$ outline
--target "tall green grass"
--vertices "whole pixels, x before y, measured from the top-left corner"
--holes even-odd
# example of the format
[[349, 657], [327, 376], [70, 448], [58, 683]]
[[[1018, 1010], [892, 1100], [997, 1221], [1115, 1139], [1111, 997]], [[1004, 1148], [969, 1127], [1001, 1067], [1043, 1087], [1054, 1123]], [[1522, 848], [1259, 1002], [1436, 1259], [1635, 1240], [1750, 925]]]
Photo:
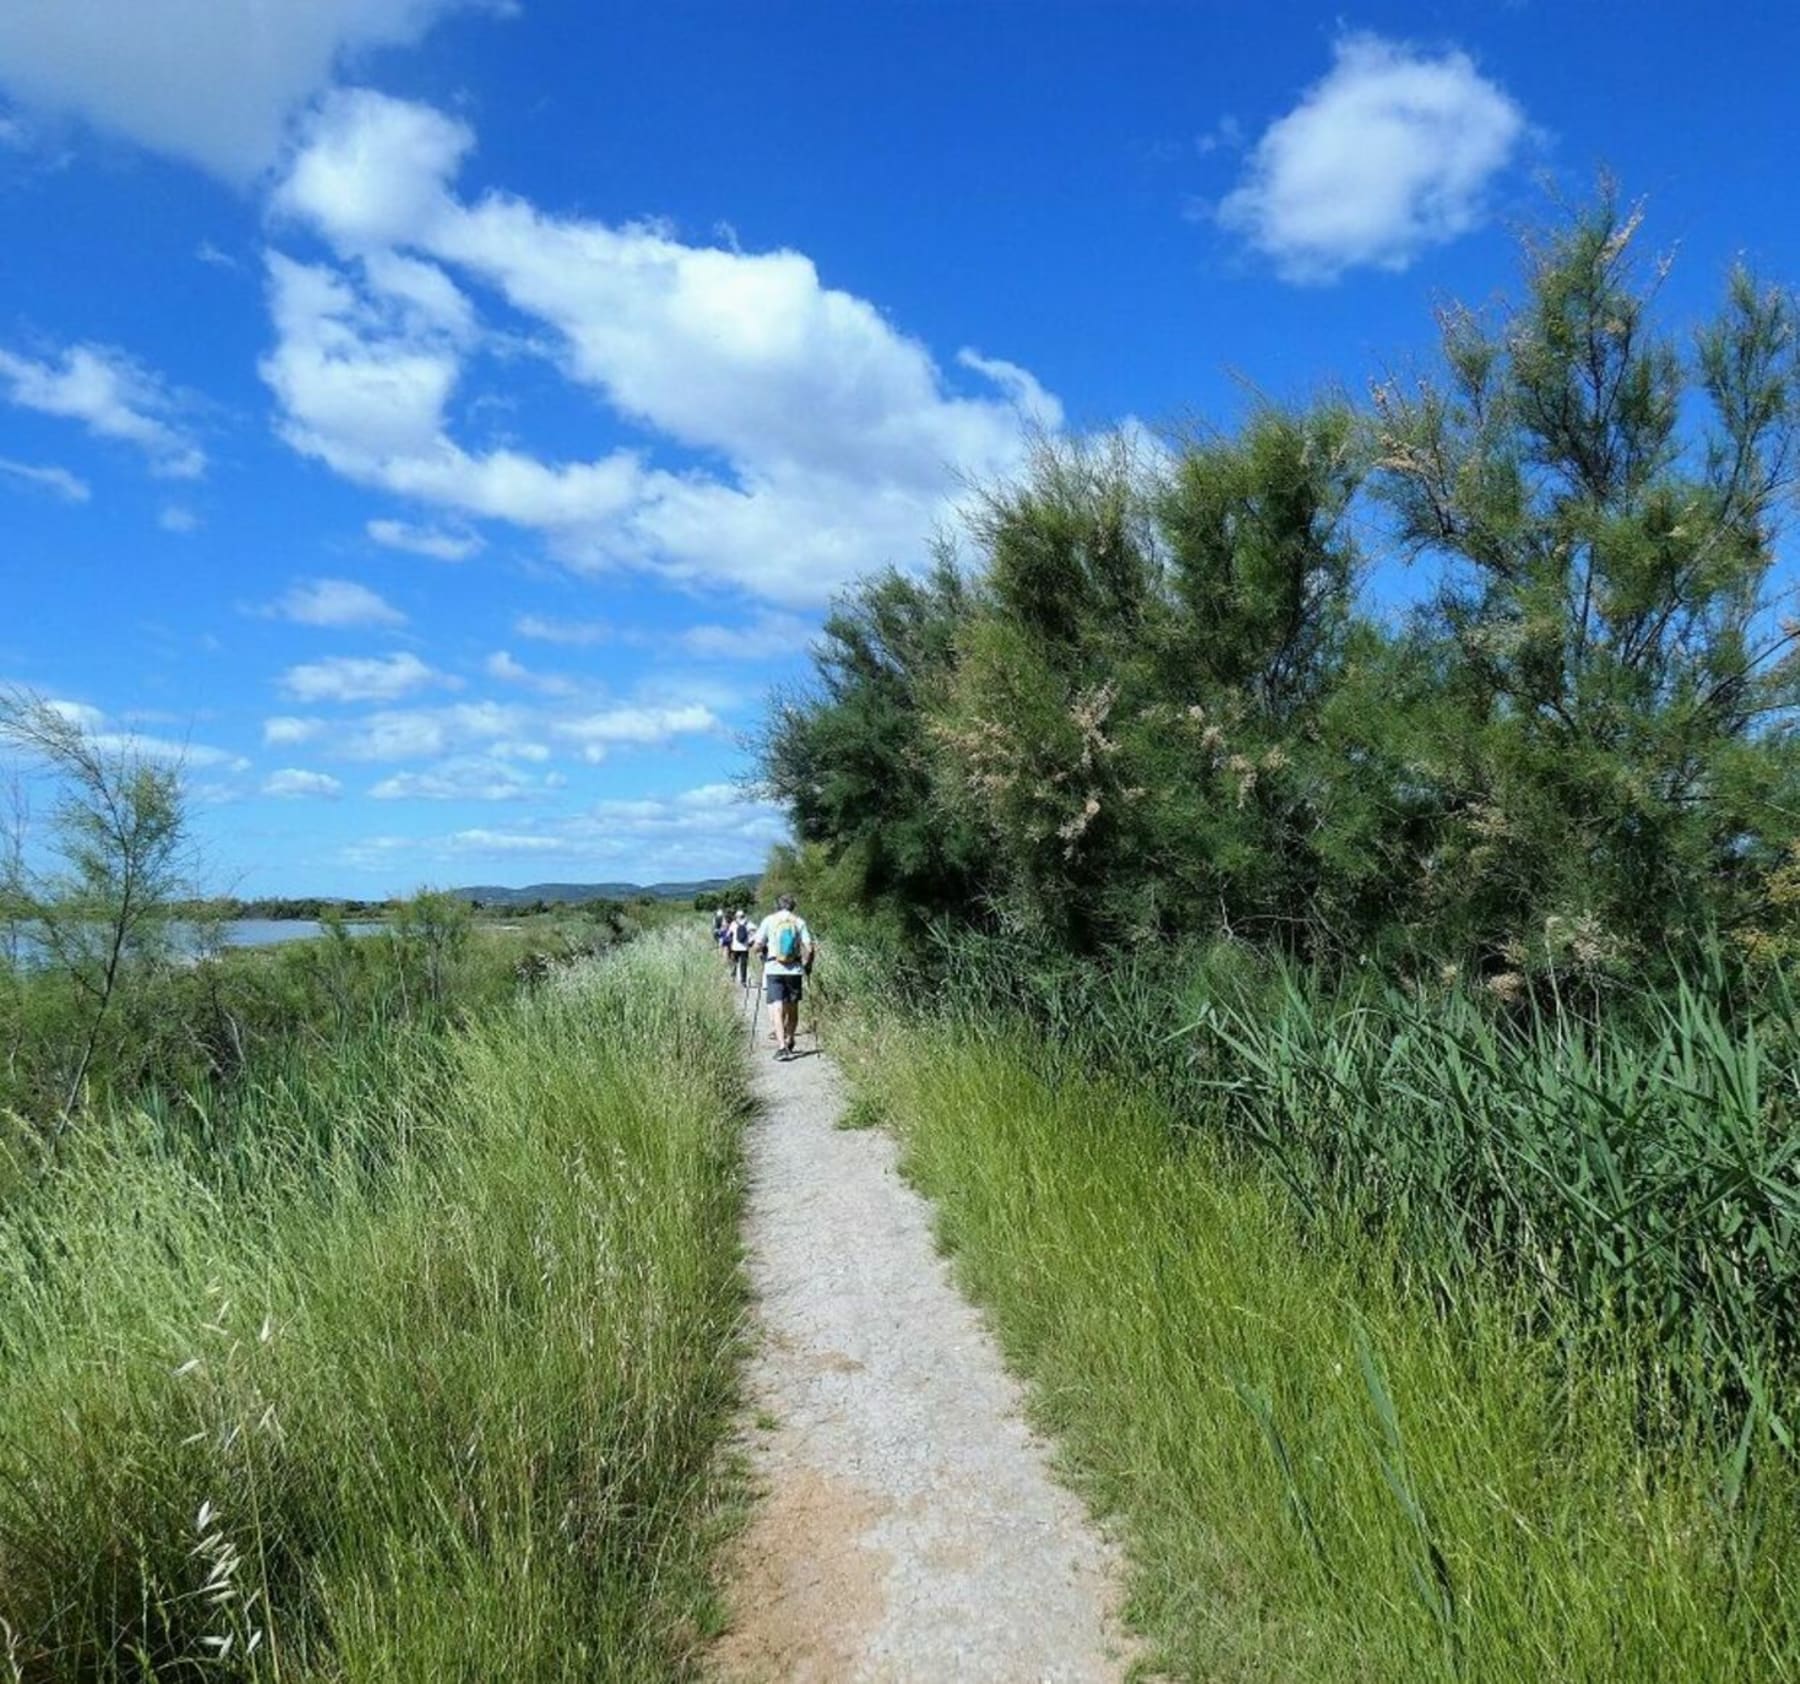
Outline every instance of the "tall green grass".
[[26, 1679], [657, 1679], [681, 1671], [712, 1615], [706, 1568], [721, 1436], [733, 1395], [741, 1292], [736, 1235], [743, 1080], [734, 1026], [703, 955], [649, 939], [454, 1032], [385, 1034], [268, 1076], [216, 1130], [192, 1107], [116, 1113], [0, 1223], [0, 1667]]
[[1131, 1560], [1129, 1611], [1179, 1677], [1224, 1680], [1750, 1680], [1790, 1677], [1800, 1645], [1800, 1503], [1789, 1463], [1735, 1468], [1698, 1427], [1642, 1435], [1647, 1380], [1628, 1333], [1603, 1351], [1588, 1323], [1476, 1279], [1449, 1296], [1399, 1239], [1325, 1209], [1307, 1213], [1266, 1167], [1189, 1128], [1143, 1083], [1097, 1077], [1083, 1054], [1016, 1025], [888, 1018], [873, 1042], [862, 1036], [861, 1082], [899, 1129], [909, 1171], [939, 1206], [942, 1233], [1086, 1494], [1116, 1519]]

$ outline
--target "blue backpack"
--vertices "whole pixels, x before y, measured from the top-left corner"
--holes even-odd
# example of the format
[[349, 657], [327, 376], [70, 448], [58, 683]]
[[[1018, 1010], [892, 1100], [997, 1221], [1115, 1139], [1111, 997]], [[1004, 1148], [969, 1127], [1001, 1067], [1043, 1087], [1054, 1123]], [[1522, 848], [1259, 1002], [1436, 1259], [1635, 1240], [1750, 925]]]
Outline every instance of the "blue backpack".
[[779, 963], [790, 964], [799, 961], [801, 949], [801, 928], [798, 920], [792, 913], [784, 913], [772, 933], [772, 955]]

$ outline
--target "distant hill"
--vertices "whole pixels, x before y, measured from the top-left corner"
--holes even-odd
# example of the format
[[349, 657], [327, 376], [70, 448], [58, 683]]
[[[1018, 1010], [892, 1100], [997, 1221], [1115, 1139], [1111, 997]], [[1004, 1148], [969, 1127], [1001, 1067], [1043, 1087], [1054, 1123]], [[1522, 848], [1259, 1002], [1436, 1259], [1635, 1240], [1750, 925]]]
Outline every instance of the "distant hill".
[[736, 877], [642, 885], [627, 882], [534, 884], [518, 888], [488, 885], [462, 887], [448, 891], [458, 898], [487, 905], [526, 905], [537, 903], [581, 902], [598, 899], [627, 900], [641, 898], [664, 900], [690, 900], [698, 895], [715, 892], [732, 883], [755, 879], [761, 874], [753, 870]]

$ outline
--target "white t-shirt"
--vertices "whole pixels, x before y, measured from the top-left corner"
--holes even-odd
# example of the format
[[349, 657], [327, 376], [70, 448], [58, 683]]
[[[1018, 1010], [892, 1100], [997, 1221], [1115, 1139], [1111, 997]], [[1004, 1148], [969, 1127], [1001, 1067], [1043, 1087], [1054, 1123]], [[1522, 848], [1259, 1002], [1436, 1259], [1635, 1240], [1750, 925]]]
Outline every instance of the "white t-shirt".
[[[797, 913], [776, 912], [765, 918], [758, 926], [754, 940], [754, 946], [765, 948], [767, 955], [763, 974], [777, 976], [799, 976], [804, 974], [803, 956], [814, 946], [809, 928]], [[797, 927], [799, 937], [795, 960], [785, 963], [776, 957], [774, 929], [778, 922], [790, 918]]]

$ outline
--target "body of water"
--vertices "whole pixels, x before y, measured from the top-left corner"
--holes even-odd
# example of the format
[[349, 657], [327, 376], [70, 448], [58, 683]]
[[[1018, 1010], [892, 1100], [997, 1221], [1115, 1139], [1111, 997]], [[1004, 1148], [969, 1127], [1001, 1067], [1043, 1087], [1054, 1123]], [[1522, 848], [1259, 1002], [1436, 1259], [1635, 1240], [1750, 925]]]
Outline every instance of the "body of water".
[[[323, 932], [323, 925], [313, 920], [244, 919], [231, 921], [224, 926], [224, 939], [228, 946], [268, 946], [315, 938]], [[353, 923], [345, 926], [350, 934], [358, 936], [378, 932], [386, 926], [373, 922]]]
[[[223, 944], [230, 947], [265, 947], [318, 938], [323, 932], [323, 925], [313, 920], [242, 919], [227, 922], [222, 926]], [[31, 970], [42, 956], [38, 939], [28, 929], [15, 934], [0, 947], [0, 964], [12, 959]], [[174, 953], [192, 958], [201, 945], [191, 927], [177, 927], [172, 935]], [[387, 927], [380, 922], [352, 922], [345, 927], [355, 937], [381, 932]]]

